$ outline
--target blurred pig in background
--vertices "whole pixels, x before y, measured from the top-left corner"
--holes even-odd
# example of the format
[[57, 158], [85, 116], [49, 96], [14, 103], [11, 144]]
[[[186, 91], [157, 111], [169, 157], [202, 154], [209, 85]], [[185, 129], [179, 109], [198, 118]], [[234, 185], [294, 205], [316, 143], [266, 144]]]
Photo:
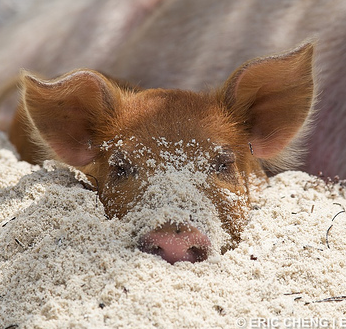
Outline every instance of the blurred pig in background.
[[[252, 58], [291, 49], [307, 39], [317, 40], [315, 55], [315, 66], [319, 82], [319, 101], [317, 105], [316, 126], [307, 144], [308, 152], [306, 165], [302, 168], [313, 174], [321, 172], [326, 176], [346, 178], [346, 149], [343, 145], [346, 141], [346, 69], [345, 65], [346, 43], [346, 3], [342, 1], [327, 2], [320, 0], [286, 0], [274, 1], [246, 0], [242, 1], [222, 0], [137, 0], [97, 1], [93, 0], [51, 1], [34, 0], [23, 2], [4, 1], [0, 2], [0, 39], [1, 43], [0, 58], [0, 82], [4, 90], [13, 86], [12, 80], [22, 67], [51, 78], [74, 68], [85, 67], [100, 70], [108, 75], [126, 79], [144, 88], [155, 87], [174, 88], [198, 90], [218, 86], [243, 62]], [[2, 129], [6, 129], [11, 119], [14, 104], [3, 102], [0, 119]]]

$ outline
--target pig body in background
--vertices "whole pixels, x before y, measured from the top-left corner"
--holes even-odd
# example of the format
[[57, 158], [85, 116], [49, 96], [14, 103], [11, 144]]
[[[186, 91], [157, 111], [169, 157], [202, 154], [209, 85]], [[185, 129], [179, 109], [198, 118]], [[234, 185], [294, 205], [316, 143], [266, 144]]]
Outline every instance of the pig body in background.
[[250, 58], [288, 49], [308, 38], [316, 38], [316, 67], [319, 74], [319, 101], [317, 105], [319, 113], [316, 117], [316, 127], [307, 144], [309, 152], [306, 165], [302, 168], [315, 175], [321, 171], [327, 176], [338, 175], [342, 178], [346, 178], [346, 28], [346, 1], [327, 2], [322, 0], [290, 0], [270, 1], [252, 0], [238, 1], [220, 0], [216, 1], [208, 0], [167, 0], [160, 9], [137, 30], [123, 47], [117, 58], [115, 67], [117, 74], [149, 87], [174, 87], [198, 90], [207, 86], [215, 87], [227, 77], [227, 69], [233, 69]]
[[[14, 86], [13, 78], [18, 76], [20, 69], [24, 68], [36, 72], [45, 76], [54, 77], [76, 68], [86, 67], [103, 71], [110, 75], [117, 76], [114, 71], [107, 72], [103, 69], [111, 66], [122, 43], [128, 38], [130, 33], [139, 26], [163, 0], [77, 0], [73, 1], [63, 0], [44, 1], [46, 0], [10, 1], [0, 0], [0, 64], [0, 95], [4, 88]], [[16, 107], [17, 99], [8, 99], [7, 102], [2, 101], [0, 105], [0, 130], [7, 130]]]
[[308, 131], [314, 96], [314, 86], [312, 68], [313, 44], [307, 44], [282, 55], [252, 60], [239, 67], [219, 88], [205, 92], [196, 92], [167, 89], [140, 89], [119, 81], [112, 80], [95, 71], [89, 70], [76, 70], [52, 80], [43, 80], [25, 72], [22, 77], [22, 101], [10, 131], [10, 138], [24, 160], [34, 163], [53, 158], [78, 168], [88, 176], [98, 194], [109, 218], [116, 218], [132, 225], [128, 233], [132, 231], [138, 246], [143, 251], [159, 255], [168, 262], [205, 260], [213, 249], [218, 251], [237, 246], [242, 229], [246, 223], [251, 191], [257, 185], [250, 178], [265, 176], [260, 164], [272, 167], [281, 167], [294, 162], [299, 151], [299, 140]]
[[[159, 87], [198, 90], [220, 85], [234, 69], [246, 60], [292, 48], [308, 38], [318, 39], [316, 50], [316, 66], [319, 73], [319, 113], [316, 117], [316, 128], [307, 144], [309, 152], [305, 169], [312, 174], [318, 174], [321, 170], [326, 176], [346, 178], [346, 149], [344, 145], [346, 138], [346, 93], [346, 68], [345, 64], [346, 44], [346, 3], [342, 1], [327, 2], [322, 0], [282, 0], [276, 1], [246, 0], [242, 1], [230, 0], [137, 0], [97, 1], [93, 0], [53, 1], [32, 0], [31, 4], [11, 19], [1, 19], [0, 41], [2, 45], [0, 52], [0, 76], [3, 83], [17, 74], [20, 68], [25, 68], [49, 77], [58, 75], [75, 68], [86, 67], [129, 80], [146, 88]], [[3, 129], [9, 124], [9, 116], [12, 107], [0, 110], [0, 122]]]

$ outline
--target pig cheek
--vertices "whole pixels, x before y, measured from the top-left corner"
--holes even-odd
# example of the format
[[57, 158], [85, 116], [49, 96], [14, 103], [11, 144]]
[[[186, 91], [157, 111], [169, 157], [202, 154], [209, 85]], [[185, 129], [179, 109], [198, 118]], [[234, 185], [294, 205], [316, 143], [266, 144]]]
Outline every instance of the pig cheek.
[[228, 200], [221, 199], [218, 209], [220, 215], [220, 219], [222, 223], [222, 228], [231, 236], [230, 243], [224, 248], [231, 249], [236, 248], [240, 241], [241, 234], [244, 228], [248, 221], [248, 211], [249, 209], [248, 204], [245, 200], [229, 202]]
[[109, 219], [115, 218], [120, 219], [124, 217], [132, 208], [140, 198], [141, 192], [140, 184], [134, 179], [129, 179], [125, 181], [117, 181], [113, 179], [108, 179], [105, 184], [100, 195], [100, 200], [104, 206], [105, 212]]
[[223, 252], [234, 248], [239, 244], [241, 233], [248, 221], [248, 214], [250, 205], [245, 186], [241, 184], [237, 185], [215, 182], [211, 186], [213, 187], [208, 192], [208, 194], [215, 206], [223, 229], [230, 237], [227, 244], [222, 249]]

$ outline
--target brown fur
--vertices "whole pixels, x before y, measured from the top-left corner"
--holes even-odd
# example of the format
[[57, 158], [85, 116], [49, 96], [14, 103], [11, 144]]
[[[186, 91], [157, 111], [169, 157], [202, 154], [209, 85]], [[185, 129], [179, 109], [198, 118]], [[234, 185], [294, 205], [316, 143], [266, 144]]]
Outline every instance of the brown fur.
[[[158, 167], [163, 161], [160, 153], [164, 147], [174, 154], [174, 145], [180, 141], [186, 144], [195, 140], [199, 148], [210, 155], [208, 166], [208, 184], [204, 191], [214, 204], [225, 229], [229, 232], [235, 242], [239, 241], [241, 231], [247, 218], [245, 204], [249, 205], [249, 175], [264, 176], [260, 163], [264, 161], [275, 168], [288, 159], [292, 161], [296, 158], [289, 147], [305, 128], [310, 116], [314, 93], [312, 67], [313, 45], [306, 44], [294, 50], [279, 56], [258, 59], [248, 62], [235, 71], [219, 90], [201, 93], [177, 90], [152, 89], [141, 90], [127, 86], [91, 70], [76, 70], [54, 80], [42, 80], [24, 72], [22, 76], [23, 92], [22, 102], [10, 131], [10, 139], [17, 147], [23, 159], [33, 163], [39, 163], [48, 158], [54, 158], [76, 167], [86, 174], [95, 177], [98, 183], [100, 198], [109, 217], [116, 215], [121, 218], [128, 212], [134, 200], [138, 200], [143, 192], [142, 182], [147, 181], [154, 169], [147, 161], [150, 157]], [[223, 188], [243, 197], [241, 201], [230, 204], [221, 192]], [[134, 153], [139, 144], [145, 146], [143, 156], [135, 158]], [[186, 151], [189, 161], [197, 161], [195, 149]], [[162, 138], [170, 143], [161, 147], [156, 142]], [[249, 143], [254, 153], [250, 153]]]

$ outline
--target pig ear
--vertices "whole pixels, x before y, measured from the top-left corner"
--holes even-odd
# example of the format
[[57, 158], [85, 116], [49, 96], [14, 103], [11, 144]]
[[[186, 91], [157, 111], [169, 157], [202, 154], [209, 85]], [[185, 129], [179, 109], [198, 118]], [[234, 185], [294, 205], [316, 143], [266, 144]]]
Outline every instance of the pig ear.
[[41, 80], [25, 72], [22, 76], [23, 86], [23, 96], [27, 114], [34, 127], [34, 134], [46, 144], [56, 155], [58, 159], [70, 165], [77, 166], [83, 166], [89, 163], [97, 156], [99, 149], [96, 145], [102, 138], [102, 133], [114, 116], [115, 108], [119, 106], [119, 97], [117, 97], [117, 89], [103, 76], [95, 71], [85, 70], [77, 70], [69, 73], [54, 80]]
[[223, 98], [232, 116], [245, 127], [249, 134], [249, 142], [251, 143], [254, 156], [266, 160], [274, 158], [284, 150], [295, 138], [307, 122], [314, 95], [314, 87], [312, 69], [313, 45], [309, 43], [283, 55], [253, 60], [243, 65], [226, 81], [222, 92]]

